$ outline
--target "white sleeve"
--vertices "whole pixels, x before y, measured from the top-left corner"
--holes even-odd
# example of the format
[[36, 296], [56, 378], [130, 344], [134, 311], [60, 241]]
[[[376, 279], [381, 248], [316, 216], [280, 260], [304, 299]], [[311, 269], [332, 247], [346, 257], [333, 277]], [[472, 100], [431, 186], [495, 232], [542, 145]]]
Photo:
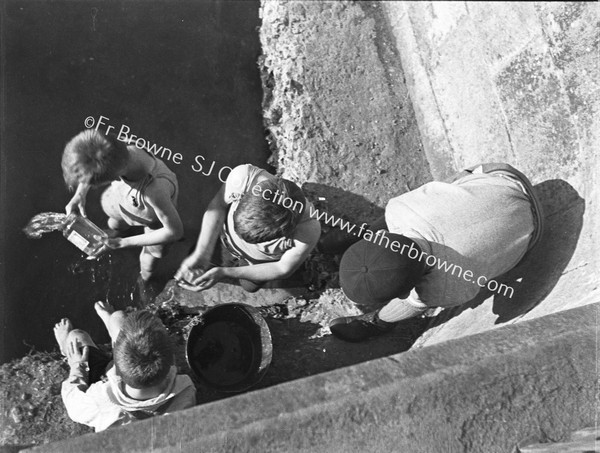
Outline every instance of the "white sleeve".
[[81, 366], [73, 367], [68, 377], [62, 384], [61, 395], [68, 414], [73, 421], [90, 426], [94, 426], [93, 421], [100, 413], [98, 405], [88, 392], [89, 387], [87, 383], [87, 371], [81, 363]]

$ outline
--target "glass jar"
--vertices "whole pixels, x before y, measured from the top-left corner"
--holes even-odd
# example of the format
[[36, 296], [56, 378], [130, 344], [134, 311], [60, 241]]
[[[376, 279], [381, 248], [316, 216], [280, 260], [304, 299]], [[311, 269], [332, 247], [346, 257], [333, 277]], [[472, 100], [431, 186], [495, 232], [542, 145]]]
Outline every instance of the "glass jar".
[[88, 219], [75, 213], [71, 213], [66, 219], [63, 225], [63, 235], [74, 245], [89, 256], [95, 258], [106, 250], [105, 246], [100, 239], [109, 237], [105, 232]]

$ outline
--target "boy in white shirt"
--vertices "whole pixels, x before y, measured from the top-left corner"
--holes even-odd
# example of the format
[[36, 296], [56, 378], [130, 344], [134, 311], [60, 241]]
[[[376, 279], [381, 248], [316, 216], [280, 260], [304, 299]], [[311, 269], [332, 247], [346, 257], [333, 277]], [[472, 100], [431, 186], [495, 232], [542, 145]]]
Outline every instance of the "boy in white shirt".
[[194, 406], [196, 389], [188, 375], [177, 375], [170, 339], [160, 320], [146, 311], [137, 311], [127, 314], [122, 311], [116, 311], [108, 304], [98, 301], [94, 307], [107, 328], [113, 344], [113, 355], [99, 350], [87, 332], [74, 328], [66, 317], [54, 326], [55, 337], [61, 351], [67, 358], [70, 369], [69, 377], [63, 382], [61, 395], [69, 416], [73, 421], [93, 427], [97, 432], [112, 427], [126, 424], [156, 415], [161, 415]]

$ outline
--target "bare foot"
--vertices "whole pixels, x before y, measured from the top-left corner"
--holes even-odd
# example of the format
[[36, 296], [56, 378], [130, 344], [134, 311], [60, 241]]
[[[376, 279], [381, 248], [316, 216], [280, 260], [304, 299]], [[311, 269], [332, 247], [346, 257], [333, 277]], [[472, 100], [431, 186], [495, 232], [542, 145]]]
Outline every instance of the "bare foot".
[[105, 325], [108, 325], [109, 319], [111, 315], [115, 310], [113, 306], [106, 302], [99, 301], [95, 303], [94, 307], [99, 317], [101, 318]]
[[66, 355], [65, 352], [65, 343], [67, 338], [70, 331], [73, 330], [73, 326], [71, 322], [68, 318], [64, 318], [54, 326], [54, 331], [55, 337], [62, 355]]

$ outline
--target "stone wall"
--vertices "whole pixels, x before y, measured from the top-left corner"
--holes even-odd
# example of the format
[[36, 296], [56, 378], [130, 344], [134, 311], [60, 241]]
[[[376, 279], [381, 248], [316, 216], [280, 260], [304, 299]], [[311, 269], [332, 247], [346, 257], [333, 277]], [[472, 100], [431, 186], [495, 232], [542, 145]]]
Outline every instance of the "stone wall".
[[434, 179], [444, 179], [464, 167], [481, 162], [505, 161], [529, 175], [543, 204], [547, 229], [535, 252], [510, 278], [516, 295], [511, 299], [487, 296], [457, 310], [448, 310], [438, 324], [444, 324], [445, 333], [429, 332], [434, 338], [425, 341], [439, 341], [600, 300], [600, 245], [597, 238], [600, 218], [598, 211], [599, 138], [598, 11], [596, 3], [529, 2], [361, 2], [263, 1], [261, 6], [265, 124], [270, 137], [273, 158], [281, 174], [310, 185], [329, 200], [328, 211], [359, 221], [381, 213], [387, 199]]
[[538, 316], [597, 301], [600, 297], [600, 244], [597, 237], [600, 217], [598, 210], [600, 161], [597, 149], [600, 142], [600, 93], [598, 80], [599, 18], [597, 5], [593, 3], [537, 2], [385, 2], [385, 13], [404, 67], [408, 89], [414, 106], [425, 153], [435, 179], [442, 178], [459, 168], [485, 161], [505, 161], [520, 169], [531, 178], [545, 210], [546, 232], [537, 248], [511, 279], [516, 295], [510, 300], [496, 296], [472, 304], [448, 315], [456, 318], [432, 335], [431, 342], [484, 330], [500, 324]]
[[[518, 451], [515, 447], [541, 442], [548, 443], [566, 440], [574, 430], [594, 426], [597, 362], [588, 359], [588, 352], [596, 347], [596, 318], [600, 306], [593, 304], [489, 332], [383, 358], [284, 383], [276, 386], [235, 396], [164, 416], [141, 421], [121, 427], [37, 447], [30, 451], [70, 453], [90, 452], [258, 452], [330, 452], [334, 453], [361, 452], [461, 453], [466, 452], [502, 453]], [[573, 451], [594, 451], [591, 442], [588, 448]]]
[[397, 51], [391, 38], [384, 29], [383, 11], [379, 5], [364, 2], [264, 1], [261, 8], [262, 26], [260, 34], [263, 51], [261, 62], [265, 89], [264, 108], [265, 123], [273, 153], [273, 163], [285, 177], [301, 182], [318, 183], [315, 188], [320, 195], [326, 197], [329, 212], [358, 221], [371, 218], [379, 214], [388, 198], [419, 186], [432, 178], [422, 149], [417, 127]]

